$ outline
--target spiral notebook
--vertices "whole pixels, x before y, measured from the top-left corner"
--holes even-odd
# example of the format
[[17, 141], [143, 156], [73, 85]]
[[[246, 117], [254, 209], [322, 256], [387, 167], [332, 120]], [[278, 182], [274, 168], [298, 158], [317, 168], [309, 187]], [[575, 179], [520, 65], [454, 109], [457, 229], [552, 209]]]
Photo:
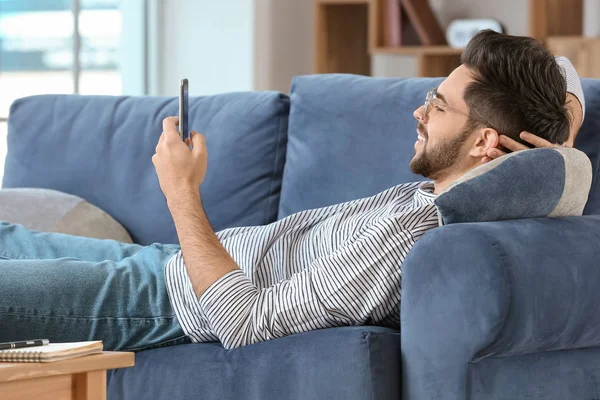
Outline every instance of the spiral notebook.
[[103, 348], [103, 341], [87, 341], [85, 342], [57, 343], [51, 343], [47, 345], [26, 348], [6, 350], [0, 350], [0, 362], [50, 362], [73, 358], [102, 352]]

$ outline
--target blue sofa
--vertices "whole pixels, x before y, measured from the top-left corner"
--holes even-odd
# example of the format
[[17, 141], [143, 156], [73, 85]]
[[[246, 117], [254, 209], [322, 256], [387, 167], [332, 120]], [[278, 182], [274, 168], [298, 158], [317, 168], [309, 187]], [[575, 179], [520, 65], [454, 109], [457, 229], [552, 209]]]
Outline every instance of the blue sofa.
[[[374, 326], [344, 327], [308, 332], [226, 351], [219, 343], [185, 344], [142, 351], [136, 354], [136, 367], [110, 372], [108, 383], [108, 399], [414, 399], [600, 399], [600, 233], [600, 189], [597, 182], [600, 145], [600, 80], [583, 80], [587, 103], [586, 120], [575, 145], [590, 155], [595, 175], [584, 217], [541, 219], [450, 225], [432, 231], [419, 240], [403, 265], [402, 331]], [[210, 168], [202, 187], [204, 207], [215, 230], [233, 226], [266, 224], [296, 212], [372, 195], [400, 183], [422, 179], [407, 169], [416, 135], [412, 111], [423, 102], [426, 91], [440, 83], [440, 79], [382, 79], [337, 74], [296, 77], [289, 96], [275, 92], [238, 93], [192, 98], [189, 126], [206, 134]], [[105, 210], [127, 228], [135, 242], [143, 244], [178, 242], [175, 231], [151, 162], [164, 117], [177, 114], [176, 98], [47, 95], [18, 99], [10, 110], [8, 148], [3, 186], [49, 188], [77, 195]]]

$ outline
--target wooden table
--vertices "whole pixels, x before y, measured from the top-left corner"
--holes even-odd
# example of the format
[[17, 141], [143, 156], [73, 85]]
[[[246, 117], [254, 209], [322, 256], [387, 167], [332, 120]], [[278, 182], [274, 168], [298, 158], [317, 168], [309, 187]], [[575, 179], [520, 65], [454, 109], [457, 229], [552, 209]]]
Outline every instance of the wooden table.
[[128, 352], [102, 352], [102, 353], [61, 361], [46, 363], [0, 363], [0, 399], [5, 400], [61, 400], [65, 399], [90, 400], [106, 400], [106, 370], [134, 366], [134, 353]]

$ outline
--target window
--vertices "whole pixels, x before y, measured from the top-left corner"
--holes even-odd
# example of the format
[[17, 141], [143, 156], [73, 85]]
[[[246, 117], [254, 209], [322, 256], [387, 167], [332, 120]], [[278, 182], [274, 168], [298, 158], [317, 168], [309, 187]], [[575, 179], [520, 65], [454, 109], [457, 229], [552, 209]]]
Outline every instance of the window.
[[54, 93], [106, 94], [118, 95], [123, 93], [119, 54], [122, 25], [121, 2], [126, 3], [132, 0], [0, 0], [0, 178], [2, 177], [6, 147], [7, 121], [10, 105], [15, 99], [35, 94]]

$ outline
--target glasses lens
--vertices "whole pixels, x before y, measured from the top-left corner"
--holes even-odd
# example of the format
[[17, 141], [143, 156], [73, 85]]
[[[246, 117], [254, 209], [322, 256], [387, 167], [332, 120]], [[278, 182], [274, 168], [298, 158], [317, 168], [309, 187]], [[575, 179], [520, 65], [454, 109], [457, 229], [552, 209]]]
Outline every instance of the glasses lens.
[[427, 93], [425, 102], [424, 107], [423, 116], [423, 120], [428, 114], [432, 103], [434, 88]]

